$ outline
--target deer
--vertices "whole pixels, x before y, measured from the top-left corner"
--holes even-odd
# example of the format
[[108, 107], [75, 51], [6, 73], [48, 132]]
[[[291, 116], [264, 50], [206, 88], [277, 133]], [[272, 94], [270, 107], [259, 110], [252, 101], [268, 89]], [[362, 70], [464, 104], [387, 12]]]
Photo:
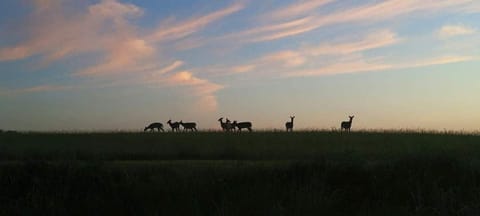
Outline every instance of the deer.
[[227, 131], [229, 131], [233, 130], [235, 133], [235, 125], [233, 125], [233, 124], [227, 117], [226, 120]]
[[251, 133], [252, 131], [252, 123], [250, 122], [238, 122], [237, 124], [237, 121], [233, 121], [232, 125], [234, 129], [236, 127], [237, 127], [240, 133], [244, 127], [245, 128], [249, 130]]
[[229, 121], [227, 117], [227, 119], [226, 122], [223, 122], [223, 117], [222, 117], [219, 119], [217, 120], [219, 121], [223, 131], [228, 131], [226, 132], [230, 131], [231, 127], [230, 119]]
[[171, 120], [167, 120], [169, 121], [167, 122], [171, 128], [172, 132], [179, 131], [180, 123], [178, 122], [173, 122], [173, 124]]
[[341, 124], [341, 131], [345, 130], [346, 131], [350, 132], [354, 116], [349, 116], [349, 121], [343, 121]]
[[189, 122], [183, 123], [183, 121], [181, 121], [178, 123], [184, 127], [184, 131], [189, 130], [193, 132], [193, 131], [197, 131], [196, 127], [196, 123], [194, 122]]
[[292, 132], [293, 131], [294, 121], [295, 116], [290, 116], [291, 121], [290, 122], [286, 122], [285, 125], [287, 133], [288, 131]]
[[148, 130], [152, 131], [152, 132], [156, 130], [154, 129], [157, 129], [159, 133], [161, 131], [163, 132], [164, 131], [163, 126], [163, 124], [162, 123], [154, 122], [156, 123], [151, 123], [151, 124], [144, 128], [144, 132]]

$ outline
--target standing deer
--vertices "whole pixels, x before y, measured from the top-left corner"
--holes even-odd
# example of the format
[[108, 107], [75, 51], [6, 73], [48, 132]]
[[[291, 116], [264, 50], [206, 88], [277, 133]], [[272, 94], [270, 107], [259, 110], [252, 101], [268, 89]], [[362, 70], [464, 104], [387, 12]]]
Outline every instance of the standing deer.
[[227, 118], [226, 117], [226, 121], [227, 131], [229, 131], [233, 130], [235, 133], [235, 127], [231, 121]]
[[230, 131], [233, 129], [235, 128], [231, 126], [233, 125], [232, 124], [231, 121], [227, 118], [225, 122], [223, 122], [223, 117], [218, 120], [220, 123], [223, 131], [229, 132]]
[[179, 131], [180, 123], [178, 122], [173, 122], [173, 124], [171, 120], [170, 120], [167, 122], [171, 128], [172, 132]]
[[229, 126], [228, 124], [229, 124], [228, 120], [227, 122], [223, 122], [223, 117], [219, 118], [218, 120], [220, 123], [221, 127], [223, 131], [228, 131], [229, 127], [228, 129]]
[[354, 116], [349, 116], [350, 121], [349, 119], [349, 121], [345, 121], [341, 123], [341, 131], [343, 131], [343, 129], [346, 129], [344, 130], [350, 132], [352, 124], [352, 123]]
[[287, 133], [289, 131], [293, 132], [291, 131], [293, 131], [294, 121], [295, 116], [290, 116], [291, 121], [290, 122], [286, 122], [285, 125]]
[[237, 123], [237, 121], [234, 121], [232, 124], [233, 128], [237, 127], [240, 133], [243, 128], [244, 128], [248, 129], [251, 133], [252, 131], [252, 123], [250, 122], [241, 122]]
[[184, 131], [189, 130], [193, 132], [193, 131], [197, 131], [196, 127], [196, 123], [192, 122], [183, 123], [183, 121], [181, 121], [178, 123], [184, 127]]
[[164, 131], [163, 126], [163, 124], [161, 123], [155, 122], [157, 123], [152, 123], [148, 126], [144, 128], [144, 131], [150, 130], [151, 131], [155, 131], [155, 129], [157, 129], [159, 133], [161, 131], [163, 132]]

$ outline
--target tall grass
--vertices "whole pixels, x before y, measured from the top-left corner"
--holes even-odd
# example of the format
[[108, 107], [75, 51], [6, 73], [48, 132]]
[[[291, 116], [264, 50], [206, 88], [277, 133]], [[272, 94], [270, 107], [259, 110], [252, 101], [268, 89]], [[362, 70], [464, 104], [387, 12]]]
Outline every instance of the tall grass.
[[480, 154], [480, 136], [467, 134], [392, 132], [361, 132], [345, 134], [334, 132], [299, 132], [291, 133], [277, 132], [235, 133], [206, 132], [196, 133], [29, 133], [0, 134], [0, 160], [309, 160], [319, 158], [371, 160], [393, 160], [416, 156], [421, 157], [447, 156], [462, 159], [475, 160]]
[[345, 134], [325, 131], [285, 133], [267, 131], [241, 134], [212, 132], [187, 133], [0, 133], [0, 215], [480, 215], [480, 146], [480, 137], [473, 134], [400, 132], [376, 132], [368, 131]]

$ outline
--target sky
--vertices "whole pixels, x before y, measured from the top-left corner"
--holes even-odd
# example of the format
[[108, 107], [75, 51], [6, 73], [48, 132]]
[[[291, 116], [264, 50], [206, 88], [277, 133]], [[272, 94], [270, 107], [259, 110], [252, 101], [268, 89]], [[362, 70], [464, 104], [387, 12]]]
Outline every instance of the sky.
[[290, 116], [296, 116], [294, 124], [297, 129], [327, 129], [336, 128], [351, 115], [355, 115], [353, 129], [417, 129], [479, 131], [480, 122], [480, 0], [190, 0], [166, 0], [158, 1], [136, 0], [1, 0], [0, 5], [0, 129], [27, 131], [135, 130], [143, 129], [149, 122], [184, 121], [196, 121], [199, 129], [219, 129], [218, 117], [226, 117], [232, 120], [253, 122], [254, 129], [283, 129]]

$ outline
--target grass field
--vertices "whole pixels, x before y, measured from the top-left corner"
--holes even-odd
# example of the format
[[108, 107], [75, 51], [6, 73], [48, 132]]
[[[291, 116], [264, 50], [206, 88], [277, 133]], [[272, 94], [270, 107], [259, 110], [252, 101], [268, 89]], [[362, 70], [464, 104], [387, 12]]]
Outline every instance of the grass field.
[[34, 214], [59, 215], [268, 215], [480, 215], [480, 136], [469, 134], [398, 132], [360, 132], [345, 134], [334, 132], [262, 132], [235, 134], [212, 132], [192, 133], [0, 133], [0, 215], [30, 215]]

